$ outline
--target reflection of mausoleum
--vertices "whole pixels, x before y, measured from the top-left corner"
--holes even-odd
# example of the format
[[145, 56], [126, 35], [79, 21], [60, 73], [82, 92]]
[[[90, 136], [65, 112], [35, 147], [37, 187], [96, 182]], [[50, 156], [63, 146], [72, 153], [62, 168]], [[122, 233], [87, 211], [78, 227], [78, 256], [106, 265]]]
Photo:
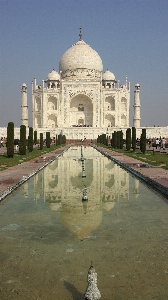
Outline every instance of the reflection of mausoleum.
[[[36, 199], [39, 198], [44, 197], [44, 201], [49, 203], [51, 209], [54, 211], [60, 210], [61, 214], [61, 220], [65, 227], [80, 238], [84, 237], [97, 228], [101, 222], [103, 209], [109, 211], [113, 208], [114, 204], [122, 198], [126, 202], [129, 198], [128, 194], [129, 190], [129, 174], [115, 164], [111, 161], [104, 157], [92, 147], [83, 147], [83, 155], [85, 159], [84, 164], [85, 165], [86, 177], [82, 179], [82, 176], [81, 147], [70, 148], [63, 156], [55, 161], [36, 176], [34, 180], [36, 182], [34, 191]], [[82, 193], [85, 184], [87, 188], [88, 196], [88, 202], [82, 202]]]

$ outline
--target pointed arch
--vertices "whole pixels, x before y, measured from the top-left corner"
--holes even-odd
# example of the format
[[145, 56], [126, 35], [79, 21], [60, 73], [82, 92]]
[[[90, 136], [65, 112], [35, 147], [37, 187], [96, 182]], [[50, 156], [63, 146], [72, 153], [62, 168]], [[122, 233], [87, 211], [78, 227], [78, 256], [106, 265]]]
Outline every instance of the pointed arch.
[[70, 126], [92, 126], [93, 124], [93, 105], [91, 100], [88, 96], [81, 94], [79, 94], [70, 99]]

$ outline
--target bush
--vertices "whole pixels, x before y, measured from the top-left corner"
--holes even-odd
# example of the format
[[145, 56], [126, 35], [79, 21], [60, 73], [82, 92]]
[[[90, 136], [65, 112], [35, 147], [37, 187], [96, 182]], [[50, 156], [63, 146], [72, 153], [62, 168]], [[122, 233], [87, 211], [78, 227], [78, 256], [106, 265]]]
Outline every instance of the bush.
[[134, 152], [136, 149], [136, 128], [134, 127], [132, 127], [132, 148]]
[[126, 131], [126, 149], [129, 151], [131, 148], [131, 130], [129, 127]]
[[43, 133], [40, 133], [40, 150], [44, 149], [43, 148]]
[[143, 154], [145, 154], [146, 148], [146, 129], [142, 129], [142, 132], [140, 142], [140, 149]]
[[31, 127], [29, 127], [29, 131], [28, 142], [28, 151], [31, 152], [33, 151], [33, 128]]
[[37, 131], [34, 131], [34, 143], [36, 146], [37, 142]]
[[20, 143], [19, 147], [20, 155], [26, 155], [26, 127], [25, 125], [21, 125], [20, 128]]
[[13, 122], [9, 122], [8, 124], [7, 131], [7, 157], [11, 158], [9, 157], [13, 158], [14, 154], [14, 124]]

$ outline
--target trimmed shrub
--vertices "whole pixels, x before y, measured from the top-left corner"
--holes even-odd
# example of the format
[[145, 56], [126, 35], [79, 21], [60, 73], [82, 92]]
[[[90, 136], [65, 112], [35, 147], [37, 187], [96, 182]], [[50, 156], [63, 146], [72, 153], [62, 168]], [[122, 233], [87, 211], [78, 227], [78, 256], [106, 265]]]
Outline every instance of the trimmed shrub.
[[34, 131], [34, 143], [36, 146], [37, 142], [37, 131]]
[[26, 155], [26, 127], [25, 125], [21, 125], [20, 128], [20, 142], [19, 147], [20, 155]]
[[51, 140], [50, 136], [50, 132], [46, 132], [46, 147], [49, 148], [50, 148]]
[[134, 152], [136, 149], [136, 128], [134, 127], [132, 127], [132, 148]]
[[126, 131], [126, 150], [128, 150], [128, 152], [131, 148], [131, 130], [129, 127]]
[[140, 142], [140, 149], [143, 154], [145, 154], [146, 148], [146, 129], [142, 129], [142, 132]]
[[120, 134], [120, 149], [123, 149], [123, 133], [121, 129]]
[[117, 148], [120, 149], [120, 137], [121, 131], [117, 131]]
[[114, 131], [114, 148], [117, 148], [117, 133], [118, 132]]
[[40, 150], [44, 149], [43, 148], [43, 133], [40, 133]]
[[31, 152], [33, 151], [33, 128], [31, 127], [29, 127], [29, 131], [28, 142], [28, 151]]
[[7, 145], [6, 143], [7, 149], [7, 157], [9, 158], [13, 158], [14, 154], [14, 124], [13, 122], [9, 122], [8, 124], [7, 131]]

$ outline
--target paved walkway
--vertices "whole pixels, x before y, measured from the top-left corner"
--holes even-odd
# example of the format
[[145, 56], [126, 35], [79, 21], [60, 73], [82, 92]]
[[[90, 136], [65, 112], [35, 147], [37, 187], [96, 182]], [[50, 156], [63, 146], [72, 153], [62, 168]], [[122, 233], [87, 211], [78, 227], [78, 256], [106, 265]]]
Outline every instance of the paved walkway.
[[[27, 180], [27, 177], [32, 176], [56, 157], [62, 153], [69, 148], [69, 145], [62, 148], [59, 148], [49, 153], [46, 153], [37, 158], [31, 160], [9, 168], [6, 170], [0, 171], [0, 201], [4, 199], [4, 196], [2, 196], [6, 191], [12, 189], [12, 187], [25, 180]], [[111, 158], [123, 166], [129, 171], [130, 171], [142, 179], [146, 179], [147, 183], [159, 188], [160, 187], [164, 189], [164, 193], [168, 195], [168, 170], [163, 169], [160, 167], [150, 166], [144, 162], [138, 160], [102, 147], [95, 147], [99, 151], [103, 152], [107, 156]], [[6, 148], [0, 147], [0, 153], [6, 153]]]

